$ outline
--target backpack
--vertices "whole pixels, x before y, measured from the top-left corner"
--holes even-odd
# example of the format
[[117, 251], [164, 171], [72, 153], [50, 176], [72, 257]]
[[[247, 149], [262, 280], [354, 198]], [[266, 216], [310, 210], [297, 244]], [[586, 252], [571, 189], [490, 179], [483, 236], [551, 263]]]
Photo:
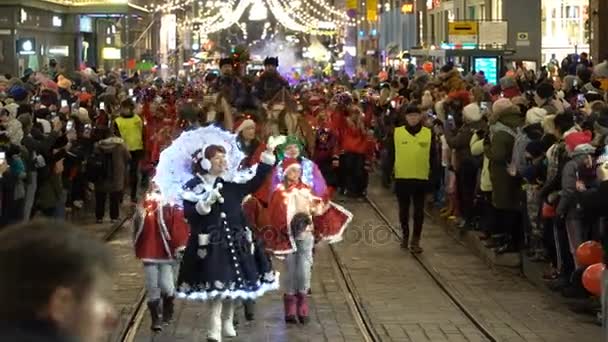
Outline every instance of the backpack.
[[92, 182], [96, 182], [105, 179], [111, 179], [113, 174], [113, 163], [112, 152], [94, 151], [87, 161], [87, 165], [86, 170], [87, 178]]

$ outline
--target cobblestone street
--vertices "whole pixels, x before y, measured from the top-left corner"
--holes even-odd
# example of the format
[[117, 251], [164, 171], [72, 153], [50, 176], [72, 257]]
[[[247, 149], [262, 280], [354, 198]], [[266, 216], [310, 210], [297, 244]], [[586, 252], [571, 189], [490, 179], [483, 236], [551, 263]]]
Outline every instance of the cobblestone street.
[[[356, 215], [343, 242], [330, 247], [322, 244], [316, 249], [311, 302], [312, 320], [308, 326], [296, 325], [292, 326], [284, 324], [281, 292], [269, 293], [258, 301], [255, 322], [245, 322], [241, 308], [237, 309], [239, 336], [231, 341], [364, 341], [363, 327], [356, 323], [361, 318], [369, 323], [373, 336], [382, 341], [489, 341], [482, 333], [426, 272], [413, 256], [399, 248], [399, 241], [367, 202], [346, 201], [344, 205]], [[425, 226], [423, 245], [425, 252], [422, 258], [446, 282], [449, 289], [488, 330], [501, 341], [599, 341], [600, 329], [588, 320], [571, 312], [554, 297], [511, 272], [490, 269], [482, 260], [446, 234], [445, 230], [429, 219]], [[135, 341], [205, 341], [207, 314], [207, 304], [179, 301], [175, 324], [156, 336], [149, 331], [150, 322], [146, 313]], [[393, 223], [396, 219], [397, 208], [390, 192], [374, 186], [369, 195]], [[346, 292], [346, 283], [338, 269], [338, 262], [342, 265], [346, 277], [353, 287], [353, 293]], [[351, 295], [362, 307], [361, 317], [349, 302]], [[282, 262], [275, 260], [276, 269], [282, 270]], [[330, 248], [336, 249], [337, 261]]]

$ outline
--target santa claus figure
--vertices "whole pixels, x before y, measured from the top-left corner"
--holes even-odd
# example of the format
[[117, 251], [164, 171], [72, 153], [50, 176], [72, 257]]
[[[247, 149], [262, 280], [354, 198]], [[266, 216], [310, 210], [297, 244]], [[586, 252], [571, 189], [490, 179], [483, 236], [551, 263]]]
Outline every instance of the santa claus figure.
[[173, 317], [173, 302], [175, 294], [175, 282], [174, 269], [187, 243], [189, 232], [189, 226], [185, 221], [182, 209], [170, 204], [162, 204], [160, 195], [156, 190], [152, 190], [137, 209], [134, 222], [135, 229], [134, 242], [136, 257], [143, 262], [148, 296], [148, 307], [152, 320], [151, 330], [160, 332], [163, 324], [169, 324]]
[[287, 323], [295, 323], [299, 320], [303, 325], [309, 321], [309, 312], [307, 296], [310, 286], [312, 273], [313, 249], [316, 242], [325, 241], [332, 243], [340, 241], [344, 230], [352, 218], [351, 214], [343, 208], [316, 196], [312, 187], [303, 181], [303, 166], [297, 159], [289, 158], [282, 162], [283, 171], [281, 175], [281, 183], [277, 185], [271, 196], [269, 209], [271, 221], [271, 225], [263, 228], [265, 232], [259, 236], [264, 236], [266, 249], [275, 254], [285, 257], [286, 271], [284, 303], [285, 309], [285, 319]]

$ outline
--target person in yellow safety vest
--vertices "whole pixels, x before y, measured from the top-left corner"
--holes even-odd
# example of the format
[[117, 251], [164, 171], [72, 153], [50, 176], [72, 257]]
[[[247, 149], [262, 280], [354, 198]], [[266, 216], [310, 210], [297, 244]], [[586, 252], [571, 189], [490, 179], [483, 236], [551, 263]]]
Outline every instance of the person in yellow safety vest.
[[[395, 128], [393, 138], [393, 144], [388, 144], [389, 160], [394, 167], [395, 188], [399, 209], [399, 217], [402, 230], [402, 248], [408, 249], [408, 242], [410, 251], [417, 254], [422, 253], [423, 249], [420, 246], [420, 241], [424, 219], [424, 208], [425, 196], [430, 187], [431, 173], [435, 166], [433, 162], [435, 152], [433, 134], [432, 130], [423, 125], [425, 116], [421, 111], [418, 104], [413, 103], [402, 108], [399, 115], [405, 118], [405, 124]], [[414, 211], [413, 224], [413, 235], [410, 243], [410, 234], [409, 223], [411, 202], [413, 202]]]
[[141, 117], [134, 113], [134, 104], [129, 98], [121, 103], [120, 116], [115, 119], [115, 132], [124, 140], [131, 155], [131, 158], [129, 162], [129, 181], [131, 189], [131, 199], [132, 203], [137, 203], [137, 195], [139, 180], [139, 169], [140, 163], [144, 155], [143, 146], [143, 121]]

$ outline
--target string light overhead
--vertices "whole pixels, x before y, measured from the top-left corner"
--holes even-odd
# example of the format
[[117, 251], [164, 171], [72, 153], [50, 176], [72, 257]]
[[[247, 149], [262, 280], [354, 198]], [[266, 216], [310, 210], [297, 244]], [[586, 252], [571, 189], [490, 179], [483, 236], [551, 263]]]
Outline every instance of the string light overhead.
[[198, 12], [188, 18], [180, 20], [179, 29], [186, 29], [194, 27], [202, 34], [207, 34], [226, 29], [238, 23], [241, 18], [249, 7], [249, 21], [262, 21], [268, 18], [268, 9], [280, 24], [290, 30], [317, 35], [334, 35], [338, 33], [340, 28], [346, 26], [357, 26], [358, 18], [350, 18], [345, 12], [334, 7], [325, 0], [230, 0], [226, 1], [178, 0], [170, 0], [161, 5], [150, 5], [146, 7], [152, 11], [167, 13], [182, 11], [187, 12], [198, 4]]

